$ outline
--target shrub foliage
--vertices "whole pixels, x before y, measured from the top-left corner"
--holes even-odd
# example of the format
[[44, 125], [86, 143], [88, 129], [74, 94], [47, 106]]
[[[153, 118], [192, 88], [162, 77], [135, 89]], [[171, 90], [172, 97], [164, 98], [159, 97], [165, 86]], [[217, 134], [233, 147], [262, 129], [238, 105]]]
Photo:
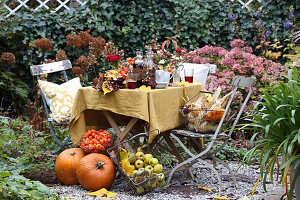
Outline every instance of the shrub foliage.
[[[17, 68], [10, 70], [20, 75], [30, 86], [32, 83], [32, 78], [29, 71], [30, 64], [39, 64], [42, 57], [54, 58], [54, 55], [50, 52], [39, 53], [35, 54], [33, 47], [33, 41], [38, 38], [46, 37], [52, 41], [54, 52], [66, 46], [65, 40], [67, 35], [72, 33], [75, 34], [87, 29], [95, 36], [101, 36], [107, 41], [112, 40], [120, 49], [124, 49], [126, 56], [133, 56], [136, 51], [145, 49], [145, 45], [150, 43], [153, 39], [161, 43], [167, 37], [171, 37], [176, 35], [182, 48], [193, 49], [207, 45], [220, 46], [227, 48], [230, 41], [236, 38], [245, 40], [249, 45], [253, 46], [259, 42], [253, 40], [257, 30], [256, 21], [260, 20], [262, 25], [271, 31], [271, 26], [274, 27], [271, 33], [272, 37], [276, 37], [281, 40], [287, 37], [291, 28], [286, 28], [286, 23], [289, 19], [289, 6], [297, 1], [267, 0], [262, 12], [257, 15], [255, 9], [250, 12], [246, 9], [241, 8], [241, 4], [235, 4], [225, 1], [221, 2], [213, 0], [192, 1], [170, 0], [163, 1], [155, 0], [141, 0], [137, 1], [113, 0], [107, 0], [101, 1], [93, 0], [89, 0], [85, 7], [78, 8], [55, 13], [51, 13], [48, 11], [42, 11], [31, 13], [20, 13], [0, 23], [0, 52], [10, 51], [16, 55], [17, 64]], [[75, 51], [68, 51], [68, 57], [80, 55], [80, 50]]]

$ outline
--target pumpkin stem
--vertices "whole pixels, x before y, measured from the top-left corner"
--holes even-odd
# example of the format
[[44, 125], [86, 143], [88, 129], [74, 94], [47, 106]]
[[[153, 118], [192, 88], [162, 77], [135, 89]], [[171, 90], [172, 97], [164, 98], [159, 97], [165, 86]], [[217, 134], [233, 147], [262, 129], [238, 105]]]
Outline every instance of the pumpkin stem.
[[104, 162], [97, 162], [95, 165], [97, 169], [101, 169], [104, 164]]
[[73, 151], [69, 153], [71, 154], [69, 155], [73, 156], [77, 153], [74, 151]]

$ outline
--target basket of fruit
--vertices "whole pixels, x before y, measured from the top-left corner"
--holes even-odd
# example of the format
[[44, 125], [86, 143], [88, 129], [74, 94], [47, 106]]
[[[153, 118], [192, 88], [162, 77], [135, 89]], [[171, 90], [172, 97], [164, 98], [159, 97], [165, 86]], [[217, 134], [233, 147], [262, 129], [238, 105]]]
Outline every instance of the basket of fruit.
[[[221, 88], [218, 88], [216, 92], [212, 94], [212, 93], [204, 91], [200, 91], [197, 95], [186, 102], [184, 106], [180, 108], [180, 112], [183, 117], [185, 121], [185, 125], [187, 129], [192, 131], [204, 133], [210, 133], [215, 132], [222, 118], [225, 111], [225, 108], [229, 100], [231, 93], [228, 94], [223, 97], [220, 97]], [[223, 129], [230, 122], [234, 115], [228, 111], [224, 119], [222, 127]]]
[[165, 186], [165, 180], [167, 176], [172, 168], [171, 163], [165, 158], [163, 153], [159, 151], [159, 148], [152, 147], [150, 150], [147, 142], [148, 134], [154, 131], [159, 131], [156, 129], [146, 133], [141, 133], [134, 136], [127, 141], [125, 141], [111, 148], [107, 149], [107, 152], [111, 159], [115, 164], [118, 170], [123, 176], [126, 181], [129, 185], [132, 190], [138, 195], [142, 195]]
[[105, 131], [102, 129], [101, 129], [97, 131], [93, 129], [90, 129], [82, 136], [80, 144], [80, 148], [84, 151], [85, 154], [94, 153], [99, 153], [106, 154], [106, 149], [112, 147], [113, 145], [113, 139], [112, 134], [107, 131]]

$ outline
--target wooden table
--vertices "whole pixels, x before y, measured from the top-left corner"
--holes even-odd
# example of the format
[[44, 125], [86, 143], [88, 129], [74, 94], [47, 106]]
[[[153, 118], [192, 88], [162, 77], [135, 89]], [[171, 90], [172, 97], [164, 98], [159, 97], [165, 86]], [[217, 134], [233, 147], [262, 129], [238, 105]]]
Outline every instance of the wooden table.
[[[112, 127], [117, 135], [117, 139], [114, 144], [117, 144], [125, 139], [129, 132], [144, 132], [143, 127], [146, 126], [146, 130], [150, 130], [157, 129], [161, 132], [165, 132], [183, 125], [183, 120], [179, 112], [179, 108], [185, 103], [184, 99], [191, 98], [200, 90], [204, 89], [202, 84], [191, 84], [190, 86], [180, 87], [169, 87], [165, 89], [156, 89], [149, 91], [141, 91], [137, 90], [123, 89], [104, 95], [98, 91], [92, 88], [82, 88], [78, 90], [74, 103], [69, 128], [69, 133], [75, 146], [78, 145], [81, 137], [88, 129], [92, 128], [103, 129]], [[149, 144], [155, 139], [156, 134], [149, 135]], [[126, 126], [121, 132], [119, 126]]]

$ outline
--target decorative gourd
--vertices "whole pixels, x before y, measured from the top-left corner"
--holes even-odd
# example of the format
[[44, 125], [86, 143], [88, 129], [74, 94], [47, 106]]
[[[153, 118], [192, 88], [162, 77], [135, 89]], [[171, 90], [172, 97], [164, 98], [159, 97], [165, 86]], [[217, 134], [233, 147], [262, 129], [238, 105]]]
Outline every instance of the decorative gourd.
[[72, 185], [79, 184], [79, 182], [76, 175], [76, 169], [81, 157], [82, 159], [85, 155], [81, 148], [70, 148], [72, 149], [67, 149], [60, 153], [55, 162], [55, 172], [57, 177], [61, 183], [68, 185]]
[[92, 191], [98, 190], [102, 188], [107, 188], [107, 189], [113, 184], [115, 177], [115, 168], [113, 162], [106, 156], [102, 154], [96, 153], [92, 153], [88, 155], [81, 159], [78, 167], [76, 171], [77, 177], [79, 181], [83, 188], [87, 190], [94, 190]]
[[226, 109], [220, 108], [215, 108], [214, 110], [209, 112], [208, 114], [207, 112], [206, 119], [208, 121], [220, 122], [221, 119], [225, 110]]

